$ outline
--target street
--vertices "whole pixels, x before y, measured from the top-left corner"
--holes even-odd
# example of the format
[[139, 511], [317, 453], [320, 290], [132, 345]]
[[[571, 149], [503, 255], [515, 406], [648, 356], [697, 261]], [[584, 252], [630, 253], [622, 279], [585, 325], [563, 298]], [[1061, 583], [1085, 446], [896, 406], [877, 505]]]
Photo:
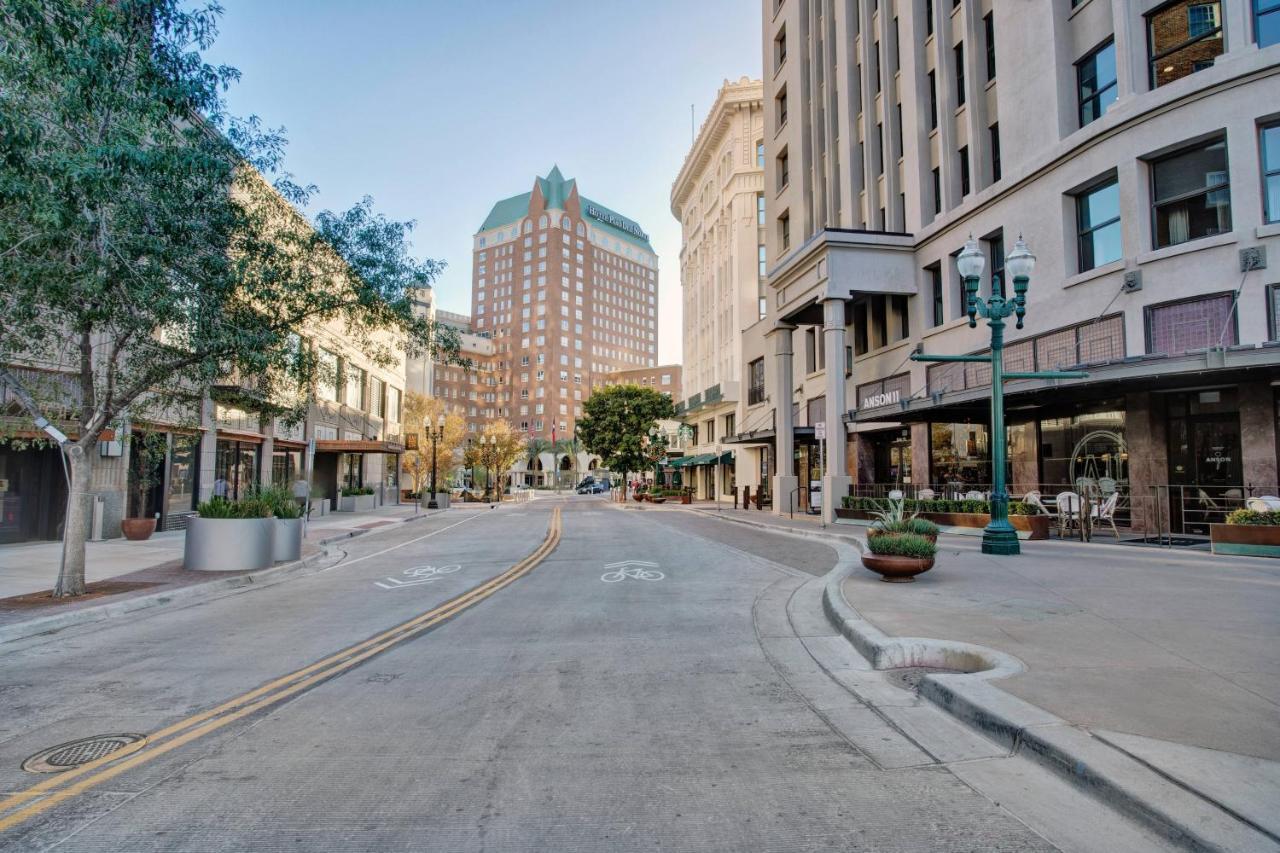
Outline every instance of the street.
[[[58, 777], [23, 772], [21, 762], [42, 749], [89, 735], [183, 731], [118, 761], [138, 763], [97, 783], [92, 772], [27, 798], [6, 798], [0, 845], [11, 850], [784, 850], [1033, 850], [1053, 847], [1014, 816], [933, 761], [888, 769], [836, 733], [769, 662], [753, 621], [753, 604], [778, 580], [824, 572], [822, 544], [778, 548], [794, 566], [770, 562], [698, 534], [730, 527], [680, 514], [624, 512], [597, 498], [578, 497], [448, 514], [386, 536], [353, 541], [344, 562], [306, 578], [191, 606], [11, 644], [0, 680], [0, 786], [13, 793]], [[558, 546], [532, 570], [450, 619], [218, 727], [205, 712], [423, 614], [522, 563], [558, 525], [563, 527]]]

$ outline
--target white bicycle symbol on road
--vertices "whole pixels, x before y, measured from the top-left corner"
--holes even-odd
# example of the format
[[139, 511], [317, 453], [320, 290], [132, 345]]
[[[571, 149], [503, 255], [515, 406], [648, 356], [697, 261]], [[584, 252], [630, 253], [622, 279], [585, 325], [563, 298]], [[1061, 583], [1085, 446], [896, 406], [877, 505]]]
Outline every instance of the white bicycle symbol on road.
[[382, 581], [375, 581], [374, 585], [384, 589], [392, 589], [416, 585], [427, 584], [439, 579], [443, 575], [451, 574], [462, 569], [461, 564], [451, 564], [438, 567], [426, 565], [412, 567], [403, 571], [407, 579], [403, 580], [392, 577], [386, 578]]
[[614, 570], [605, 573], [600, 578], [602, 582], [611, 583], [622, 581], [627, 578], [645, 581], [657, 581], [665, 578], [665, 574], [655, 568], [659, 564], [643, 561], [625, 561], [623, 562], [606, 565], [605, 568]]

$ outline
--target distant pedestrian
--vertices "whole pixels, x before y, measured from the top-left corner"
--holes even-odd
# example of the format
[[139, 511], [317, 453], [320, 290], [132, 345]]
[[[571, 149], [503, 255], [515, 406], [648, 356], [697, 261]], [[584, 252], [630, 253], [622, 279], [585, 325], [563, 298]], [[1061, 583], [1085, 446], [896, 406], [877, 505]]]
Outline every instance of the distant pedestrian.
[[224, 477], [220, 476], [215, 480], [213, 487], [213, 496], [219, 498], [227, 499], [228, 493], [228, 482]]

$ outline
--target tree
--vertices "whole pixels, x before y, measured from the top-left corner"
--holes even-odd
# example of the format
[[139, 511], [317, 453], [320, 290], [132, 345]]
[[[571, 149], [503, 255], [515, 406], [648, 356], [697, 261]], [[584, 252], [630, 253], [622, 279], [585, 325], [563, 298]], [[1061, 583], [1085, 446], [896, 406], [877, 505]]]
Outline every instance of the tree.
[[617, 385], [598, 389], [584, 402], [584, 416], [577, 421], [576, 434], [588, 452], [601, 456], [605, 467], [624, 476], [648, 469], [660, 459], [665, 448], [665, 438], [660, 435], [651, 439], [649, 431], [657, 427], [657, 421], [674, 417], [674, 405], [668, 396], [649, 388], [636, 385]]
[[520, 457], [525, 445], [522, 434], [516, 431], [507, 420], [499, 419], [488, 422], [483, 429], [481, 437], [492, 442], [496, 438], [496, 447], [490, 458], [497, 483], [501, 492], [501, 478], [509, 473], [511, 468]]
[[545, 439], [537, 437], [530, 437], [525, 443], [523, 451], [523, 457], [526, 461], [527, 469], [531, 474], [534, 470], [534, 466], [541, 454], [552, 451], [552, 444]]
[[124, 420], [195, 418], [211, 385], [226, 384], [272, 405], [287, 420], [299, 420], [324, 367], [300, 336], [323, 326], [339, 326], [349, 345], [377, 364], [391, 364], [410, 353], [432, 350], [437, 358], [457, 358], [457, 334], [414, 315], [409, 293], [435, 278], [441, 264], [409, 256], [408, 235], [413, 223], [397, 223], [375, 213], [368, 198], [343, 213], [320, 212], [310, 225], [292, 205], [305, 204], [312, 192], [281, 170], [284, 134], [226, 116], [221, 92], [239, 76], [233, 67], [206, 65], [201, 56], [216, 33], [217, 4], [195, 9], [179, 0], [7, 0], [0, 9], [0, 263], [0, 382], [10, 387], [30, 418], [57, 421], [72, 438], [63, 445], [72, 481], [65, 525], [67, 559], [53, 591], [57, 597], [82, 594], [94, 446], [105, 430]]
[[[413, 481], [413, 490], [419, 494], [430, 485], [433, 459], [431, 442], [425, 424], [433, 431], [439, 430], [438, 421], [439, 415], [446, 410], [442, 400], [413, 392], [405, 395], [403, 424], [406, 434], [417, 434], [417, 450], [406, 450], [403, 460], [403, 470], [410, 475]], [[466, 439], [466, 422], [464, 417], [456, 412], [446, 413], [442, 440], [436, 442], [434, 459], [439, 483], [446, 481], [456, 465], [455, 459], [457, 450]]]

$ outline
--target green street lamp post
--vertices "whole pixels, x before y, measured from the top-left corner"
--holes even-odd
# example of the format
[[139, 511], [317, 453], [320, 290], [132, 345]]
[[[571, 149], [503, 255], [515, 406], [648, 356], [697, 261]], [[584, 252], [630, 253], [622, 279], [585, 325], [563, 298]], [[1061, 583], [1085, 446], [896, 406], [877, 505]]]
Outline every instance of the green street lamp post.
[[1006, 260], [1006, 270], [1013, 279], [1014, 293], [1012, 298], [1006, 298], [1003, 282], [993, 273], [990, 295], [984, 303], [979, 295], [980, 281], [985, 265], [985, 259], [975, 239], [971, 236], [957, 259], [958, 270], [964, 281], [966, 309], [970, 327], [976, 327], [978, 316], [987, 319], [991, 332], [991, 355], [929, 355], [918, 353], [911, 356], [912, 360], [932, 362], [983, 362], [991, 364], [991, 433], [992, 483], [990, 522], [983, 531], [982, 553], [997, 555], [1015, 555], [1021, 552], [1016, 531], [1008, 519], [1009, 497], [1006, 480], [1007, 438], [1004, 423], [1004, 381], [1011, 379], [1061, 379], [1086, 377], [1088, 373], [1076, 371], [1004, 372], [1003, 361], [1005, 318], [1016, 316], [1016, 328], [1022, 329], [1026, 306], [1026, 294], [1036, 259], [1020, 236]]

